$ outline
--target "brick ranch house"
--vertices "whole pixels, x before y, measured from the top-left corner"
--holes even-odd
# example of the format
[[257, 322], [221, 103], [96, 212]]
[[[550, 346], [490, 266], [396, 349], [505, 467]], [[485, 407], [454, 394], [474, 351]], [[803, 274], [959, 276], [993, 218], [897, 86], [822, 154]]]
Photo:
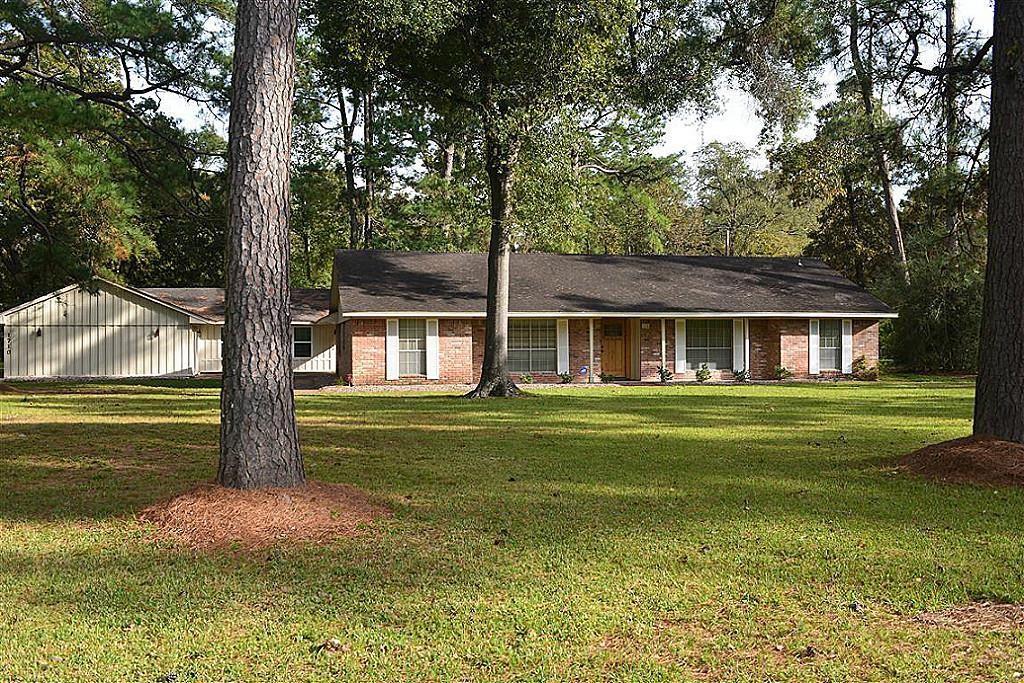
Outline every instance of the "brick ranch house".
[[[715, 377], [729, 379], [737, 370], [747, 370], [753, 379], [771, 379], [782, 365], [799, 378], [850, 374], [855, 359], [878, 362], [878, 320], [896, 316], [888, 306], [820, 262], [811, 259], [651, 256], [590, 256], [531, 253], [511, 256], [509, 363], [516, 379], [528, 373], [538, 382], [558, 382], [568, 372], [575, 382], [600, 381], [601, 377], [646, 381], [659, 380], [658, 367], [665, 366], [678, 380], [691, 379], [704, 363]], [[433, 253], [343, 250], [336, 253], [331, 289], [292, 290], [293, 370], [298, 373], [329, 373], [355, 385], [399, 383], [473, 383], [479, 376], [483, 355], [488, 255], [477, 253]], [[190, 376], [220, 372], [224, 293], [218, 288], [133, 288], [98, 279], [89, 288], [73, 285], [0, 313], [6, 378]]]
[[[800, 258], [653, 256], [602, 256], [518, 253], [511, 256], [510, 283], [509, 365], [517, 380], [527, 373], [536, 381], [555, 382], [568, 372], [575, 382], [598, 382], [603, 377], [656, 382], [662, 365], [679, 380], [694, 379], [696, 370], [706, 364], [716, 378], [728, 379], [743, 369], [754, 379], [775, 378], [777, 367], [785, 367], [797, 378], [849, 375], [857, 358], [875, 366], [879, 352], [879, 320], [897, 317], [890, 307], [816, 259]], [[339, 250], [335, 256], [330, 314], [337, 325], [337, 375], [354, 385], [397, 383], [472, 383], [478, 379], [483, 359], [487, 269], [487, 254]]]

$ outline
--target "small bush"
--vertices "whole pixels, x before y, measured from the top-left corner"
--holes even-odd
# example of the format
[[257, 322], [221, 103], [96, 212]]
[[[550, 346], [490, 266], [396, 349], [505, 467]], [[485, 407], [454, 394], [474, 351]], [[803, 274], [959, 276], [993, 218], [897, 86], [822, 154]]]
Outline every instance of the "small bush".
[[793, 372], [784, 366], [780, 365], [776, 367], [774, 373], [775, 379], [780, 380], [780, 381], [789, 379], [793, 377]]
[[353, 374], [345, 374], [342, 381], [344, 386], [354, 386], [353, 379]]
[[750, 375], [749, 371], [745, 370], [736, 370], [733, 374], [734, 380], [738, 382], [745, 382], [750, 380]]
[[531, 384], [535, 382], [533, 375], [529, 373], [521, 373], [519, 379], [520, 383], [527, 384]]
[[616, 377], [610, 373], [604, 372], [599, 373], [599, 378], [602, 383], [610, 383], [615, 381]]
[[573, 382], [573, 374], [567, 371], [566, 372], [558, 373], [562, 384], [569, 384]]
[[711, 371], [708, 367], [706, 363], [704, 363], [696, 370], [695, 375], [697, 382], [703, 383], [711, 379], [712, 375]]
[[674, 374], [668, 370], [666, 366], [658, 366], [658, 373], [659, 379], [661, 383], [667, 383], [673, 380]]
[[867, 359], [862, 356], [854, 360], [852, 367], [852, 374], [855, 379], [863, 381], [876, 381], [879, 377], [879, 371], [878, 367], [868, 363]]

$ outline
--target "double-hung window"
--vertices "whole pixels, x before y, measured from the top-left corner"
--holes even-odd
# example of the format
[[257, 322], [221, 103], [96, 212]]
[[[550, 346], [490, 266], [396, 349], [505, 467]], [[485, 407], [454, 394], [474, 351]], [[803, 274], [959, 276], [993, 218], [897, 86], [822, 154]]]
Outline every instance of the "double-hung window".
[[557, 369], [557, 342], [556, 319], [513, 319], [509, 321], [508, 354], [509, 369], [513, 372], [522, 372], [554, 373]]
[[399, 319], [399, 375], [404, 376], [426, 376], [426, 321], [421, 319]]
[[293, 358], [306, 359], [312, 357], [312, 327], [293, 327]]
[[729, 319], [688, 319], [686, 323], [686, 364], [688, 370], [695, 370], [706, 364], [711, 370], [731, 370], [733, 361], [733, 321]]
[[839, 371], [842, 367], [841, 345], [842, 341], [842, 321], [838, 319], [822, 319], [819, 323], [819, 358], [820, 370]]

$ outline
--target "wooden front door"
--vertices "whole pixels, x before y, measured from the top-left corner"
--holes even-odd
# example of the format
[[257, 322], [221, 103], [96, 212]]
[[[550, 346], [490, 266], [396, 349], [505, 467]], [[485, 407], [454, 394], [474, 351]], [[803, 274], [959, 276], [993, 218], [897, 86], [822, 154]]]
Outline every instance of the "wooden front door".
[[604, 373], [617, 377], [626, 377], [626, 355], [627, 347], [626, 320], [621, 318], [616, 320], [605, 320], [602, 324], [602, 344], [601, 367]]

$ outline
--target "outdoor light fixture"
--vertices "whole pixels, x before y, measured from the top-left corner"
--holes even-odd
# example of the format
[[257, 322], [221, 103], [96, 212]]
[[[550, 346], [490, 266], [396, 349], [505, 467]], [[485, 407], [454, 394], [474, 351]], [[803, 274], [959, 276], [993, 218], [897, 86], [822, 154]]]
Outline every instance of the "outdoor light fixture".
[[36, 329], [35, 336], [37, 337], [41, 337], [43, 333], [42, 329], [41, 327]]
[[157, 338], [159, 335], [159, 328], [155, 328], [153, 333], [152, 336], [153, 338]]

